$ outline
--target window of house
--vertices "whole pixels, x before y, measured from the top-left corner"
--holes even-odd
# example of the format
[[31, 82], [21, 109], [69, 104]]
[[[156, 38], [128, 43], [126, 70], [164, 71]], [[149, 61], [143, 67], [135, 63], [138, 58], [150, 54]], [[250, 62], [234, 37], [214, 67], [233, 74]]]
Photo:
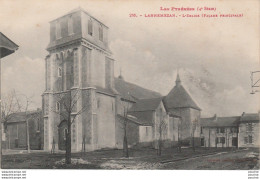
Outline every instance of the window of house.
[[248, 142], [248, 137], [244, 137], [244, 143], [247, 144]]
[[232, 127], [231, 129], [230, 127], [230, 133], [237, 133], [237, 128], [236, 127]]
[[247, 132], [252, 132], [253, 130], [253, 128], [252, 123], [248, 123], [246, 124], [247, 130]]
[[225, 133], [225, 128], [221, 127], [222, 128], [217, 128], [217, 133]]
[[221, 137], [221, 143], [224, 144], [225, 142], [225, 137]]
[[62, 68], [60, 66], [58, 69], [58, 77], [61, 77], [62, 75]]
[[91, 19], [89, 20], [88, 21], [88, 34], [92, 36], [93, 34], [93, 23]]
[[56, 23], [56, 39], [60, 39], [61, 37], [61, 32], [60, 23], [58, 20]]
[[200, 134], [203, 134], [203, 127], [201, 127], [200, 130]]
[[102, 41], [103, 41], [103, 28], [100, 24], [99, 29], [99, 40]]
[[71, 15], [68, 20], [68, 34], [71, 35], [73, 34], [73, 20]]
[[251, 144], [253, 143], [253, 139], [252, 135], [249, 135], [248, 138], [248, 143]]
[[204, 138], [201, 138], [201, 146], [204, 146], [205, 142]]
[[56, 104], [56, 111], [60, 112], [58, 111], [60, 111], [60, 103], [58, 101]]

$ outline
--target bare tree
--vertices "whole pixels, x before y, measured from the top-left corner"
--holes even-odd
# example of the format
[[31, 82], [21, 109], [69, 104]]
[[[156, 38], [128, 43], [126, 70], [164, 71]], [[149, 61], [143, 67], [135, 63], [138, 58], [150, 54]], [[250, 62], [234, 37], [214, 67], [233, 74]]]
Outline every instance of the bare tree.
[[[67, 126], [67, 130], [65, 135], [66, 141], [65, 139], [66, 152], [65, 154], [66, 164], [71, 164], [71, 127], [75, 120], [78, 115], [82, 114], [88, 107], [87, 108], [88, 105], [81, 106], [80, 109], [77, 109], [77, 103], [81, 97], [79, 88], [74, 90], [70, 90], [64, 93], [56, 93], [55, 96], [59, 105], [52, 109], [50, 110], [52, 111], [59, 115], [64, 120], [66, 120]], [[84, 139], [83, 144], [84, 146], [84, 143], [85, 139]]]
[[157, 155], [161, 156], [162, 145], [163, 137], [163, 135], [164, 137], [167, 130], [167, 126], [166, 115], [163, 115], [161, 110], [159, 113], [157, 122], [155, 122], [155, 127], [158, 132], [159, 136], [158, 140], [157, 141], [157, 147], [158, 145], [157, 151]]
[[181, 132], [182, 120], [181, 116], [178, 120], [178, 125], [177, 123], [178, 130], [177, 128], [178, 134], [178, 145], [177, 149], [180, 153], [181, 151], [181, 139], [182, 141]]
[[125, 110], [124, 108], [124, 118], [122, 122], [123, 126], [124, 135], [123, 142], [123, 149], [124, 155], [127, 159], [129, 156], [128, 146], [127, 133], [127, 126], [128, 122], [127, 115], [127, 109]]
[[[122, 104], [123, 108], [123, 116], [124, 116], [122, 120], [120, 122], [122, 123], [123, 135], [123, 153], [124, 157], [128, 158], [129, 156], [128, 144], [127, 133], [128, 118], [129, 102], [126, 101], [127, 105]], [[128, 96], [130, 96], [130, 94], [128, 91]]]
[[192, 127], [191, 125], [192, 129], [192, 146], [194, 152], [195, 150], [195, 132], [197, 127], [198, 121], [196, 118], [195, 120], [191, 122]]
[[128, 144], [127, 131], [128, 121], [129, 123], [128, 114], [129, 102], [125, 102], [128, 104], [126, 105], [122, 104], [124, 103], [120, 104], [123, 106], [123, 116], [124, 117], [120, 118], [119, 122], [122, 124], [121, 128], [123, 131], [123, 153], [124, 157], [128, 158], [129, 156]]
[[33, 103], [32, 98], [33, 97], [28, 97], [27, 95], [18, 93], [14, 90], [11, 91], [11, 92], [5, 95], [4, 96], [1, 103], [2, 114], [2, 118], [4, 122], [5, 130], [6, 128], [6, 124], [10, 116], [10, 114], [20, 112], [24, 112], [26, 117], [26, 124], [27, 142], [27, 149], [29, 154], [30, 152], [30, 144], [29, 125], [29, 119], [27, 116], [28, 111], [31, 104]]

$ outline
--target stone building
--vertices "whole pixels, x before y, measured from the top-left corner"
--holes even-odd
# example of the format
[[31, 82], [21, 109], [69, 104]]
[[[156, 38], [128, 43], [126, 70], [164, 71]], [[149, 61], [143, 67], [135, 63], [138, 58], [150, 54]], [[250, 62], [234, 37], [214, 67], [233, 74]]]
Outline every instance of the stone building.
[[217, 117], [216, 115], [210, 118], [202, 118], [200, 121], [201, 128], [200, 131], [201, 142], [201, 146], [206, 147], [237, 147], [238, 143], [238, 128], [239, 124], [240, 116], [226, 117]]
[[[43, 149], [43, 125], [42, 112], [41, 110], [37, 110], [35, 111], [21, 112], [13, 113], [6, 117], [4, 118], [6, 119], [3, 123], [4, 128], [4, 132], [3, 149], [26, 149], [28, 144], [27, 141], [27, 136], [28, 138], [27, 132], [28, 130], [29, 134], [29, 137], [30, 149], [37, 150]], [[27, 126], [29, 127], [27, 131], [27, 127]]]
[[239, 128], [238, 139], [238, 146], [241, 147], [259, 147], [259, 113], [243, 113], [240, 119]]
[[[123, 142], [122, 120], [126, 116], [129, 120], [128, 127], [129, 145], [136, 145], [139, 143], [152, 143], [158, 139], [158, 121], [166, 121], [167, 125], [162, 136], [163, 140], [176, 141], [178, 138], [174, 128], [175, 113], [180, 112], [184, 123], [198, 118], [200, 114], [200, 109], [191, 98], [182, 86], [178, 75], [175, 87], [165, 98], [160, 94], [125, 81], [121, 74], [118, 78], [114, 77], [114, 60], [111, 52], [108, 46], [108, 27], [85, 11], [79, 8], [70, 12], [65, 15], [50, 22], [50, 42], [47, 48], [49, 54], [45, 60], [46, 80], [45, 90], [42, 96], [43, 102], [44, 126], [44, 150], [50, 150], [54, 149], [65, 150], [65, 135], [68, 130], [67, 119], [65, 113], [69, 114], [74, 121], [71, 126], [72, 140], [72, 151], [80, 151], [84, 148], [88, 151], [104, 148], [123, 148]], [[185, 136], [183, 132], [183, 137], [189, 137], [190, 133]], [[179, 101], [182, 105], [176, 106]], [[178, 100], [175, 103], [171, 100]]]
[[187, 145], [191, 145], [192, 143], [192, 139], [194, 136], [195, 140], [197, 146], [198, 145], [200, 136], [199, 132], [200, 130], [200, 126], [199, 122], [201, 111], [201, 110], [191, 96], [185, 89], [182, 84], [179, 75], [177, 73], [176, 84], [174, 87], [163, 100], [165, 105], [166, 109], [170, 116], [179, 116], [180, 121], [179, 130], [180, 132], [179, 137], [183, 144]]
[[244, 113], [240, 116], [224, 117], [217, 117], [216, 115], [210, 118], [201, 118], [200, 121], [201, 128], [200, 132], [201, 142], [201, 146], [208, 147], [259, 147], [259, 113]]

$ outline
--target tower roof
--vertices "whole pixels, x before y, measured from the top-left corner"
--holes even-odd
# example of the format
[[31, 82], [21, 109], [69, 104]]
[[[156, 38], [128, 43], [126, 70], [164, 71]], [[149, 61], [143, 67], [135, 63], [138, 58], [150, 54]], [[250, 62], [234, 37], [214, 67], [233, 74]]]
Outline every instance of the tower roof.
[[182, 85], [181, 82], [179, 75], [177, 73], [176, 84], [173, 89], [169, 92], [167, 96], [165, 96], [164, 101], [164, 103], [167, 109], [176, 108], [193, 108], [199, 110], [201, 110], [189, 94]]
[[179, 75], [179, 73], [177, 73], [176, 82], [175, 80], [176, 84], [177, 85], [181, 83], [181, 81]]

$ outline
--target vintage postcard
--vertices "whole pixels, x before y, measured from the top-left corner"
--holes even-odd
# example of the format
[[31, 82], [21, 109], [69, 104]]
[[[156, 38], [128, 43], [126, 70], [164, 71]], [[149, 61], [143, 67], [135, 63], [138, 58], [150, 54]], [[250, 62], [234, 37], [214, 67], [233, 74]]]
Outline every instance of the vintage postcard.
[[50, 1], [36, 0], [11, 1], [0, 0], [0, 46], [1, 68], [1, 177], [15, 177], [26, 178], [27, 169], [62, 169], [56, 172], [66, 169], [139, 170], [204, 170], [246, 170], [253, 170], [245, 177], [258, 178], [259, 162], [259, 87], [260, 81], [259, 54], [259, 0], [241, 1], [216, 0], [200, 1], [188, 1], [184, 0], [170, 1], [159, 0], [149, 1], [120, 1], [56, 0]]

